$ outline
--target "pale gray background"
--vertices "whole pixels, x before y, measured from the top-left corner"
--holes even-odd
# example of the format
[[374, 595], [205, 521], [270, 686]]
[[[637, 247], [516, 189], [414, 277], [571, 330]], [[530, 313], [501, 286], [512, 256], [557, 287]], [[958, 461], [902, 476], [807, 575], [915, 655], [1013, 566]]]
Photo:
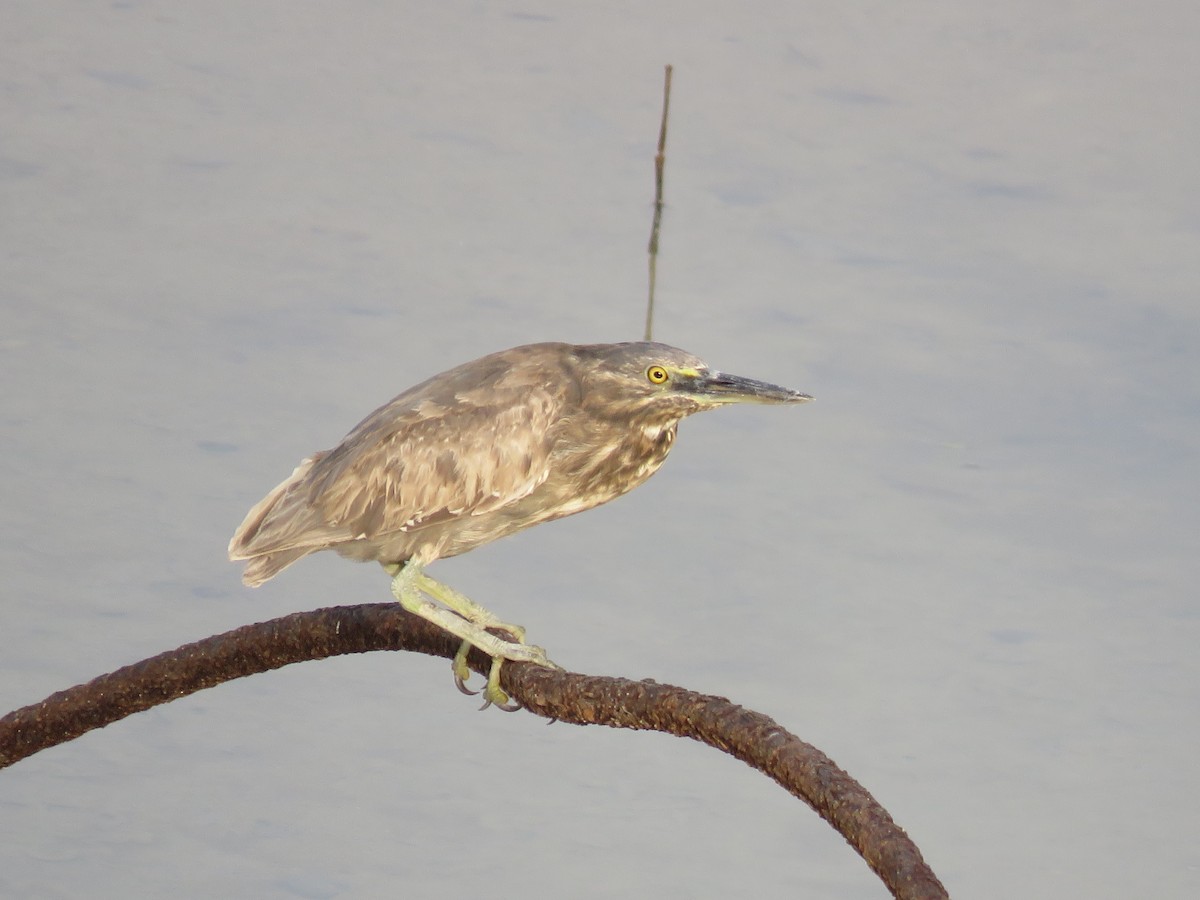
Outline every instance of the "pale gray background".
[[[518, 623], [567, 667], [723, 692], [824, 748], [887, 805], [958, 897], [1193, 897], [1200, 894], [1197, 541], [1200, 303], [1200, 15], [1194, 2], [737, 3], [5, 2], [0, 15], [0, 566], [0, 709], [12, 708], [179, 643], [296, 610], [387, 598], [383, 574], [333, 558], [311, 558], [255, 593], [243, 588], [223, 549], [245, 510], [310, 451], [330, 446], [364, 414], [416, 380], [491, 350], [538, 339], [618, 340], [640, 335], [662, 64], [676, 67], [658, 334], [730, 371], [777, 381], [817, 395], [807, 408], [726, 410], [685, 423], [675, 455], [652, 483], [616, 504], [437, 565], [434, 573]], [[761, 776], [714, 751], [663, 736], [546, 725], [526, 715], [481, 714], [453, 689], [445, 661], [378, 654], [300, 666], [222, 687], [132, 718], [0, 772], [0, 895], [28, 897], [372, 897], [450, 895], [883, 897], [878, 881], [823, 821]]]

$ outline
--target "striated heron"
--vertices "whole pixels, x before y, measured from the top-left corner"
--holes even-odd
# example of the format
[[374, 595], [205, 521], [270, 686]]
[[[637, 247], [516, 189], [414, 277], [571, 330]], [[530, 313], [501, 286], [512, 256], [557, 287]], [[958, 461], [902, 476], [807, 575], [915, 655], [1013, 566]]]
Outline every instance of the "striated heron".
[[[392, 578], [392, 593], [403, 607], [464, 640], [453, 666], [456, 682], [463, 691], [470, 674], [465, 661], [472, 644], [493, 658], [484, 702], [512, 709], [498, 682], [502, 660], [527, 661], [555, 668], [543, 649], [525, 643], [523, 628], [502, 622], [489, 611], [423, 573], [425, 566], [525, 528], [595, 507], [639, 486], [660, 467], [672, 446], [680, 420], [694, 413], [735, 402], [794, 403], [810, 400], [810, 396], [760, 381], [715, 372], [694, 355], [660, 343], [585, 344], [543, 343], [504, 350], [458, 366], [410, 388], [366, 417], [332, 450], [314, 453], [249, 512], [229, 543], [230, 560], [248, 560], [242, 578], [248, 586], [260, 585], [303, 556], [329, 548], [350, 559], [379, 561]], [[507, 631], [510, 641], [487, 629]]]

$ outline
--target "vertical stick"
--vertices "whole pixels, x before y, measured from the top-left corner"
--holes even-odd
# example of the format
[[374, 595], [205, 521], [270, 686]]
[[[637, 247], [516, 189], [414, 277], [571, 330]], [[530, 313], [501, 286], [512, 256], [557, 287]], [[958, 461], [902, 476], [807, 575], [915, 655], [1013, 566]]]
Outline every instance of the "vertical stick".
[[664, 203], [663, 196], [665, 153], [671, 84], [673, 67], [668, 63], [665, 70], [662, 111], [657, 151], [655, 158], [656, 193], [652, 227], [648, 246], [649, 262], [649, 290], [644, 340], [652, 340], [652, 332], [656, 279], [656, 269], [661, 221]]

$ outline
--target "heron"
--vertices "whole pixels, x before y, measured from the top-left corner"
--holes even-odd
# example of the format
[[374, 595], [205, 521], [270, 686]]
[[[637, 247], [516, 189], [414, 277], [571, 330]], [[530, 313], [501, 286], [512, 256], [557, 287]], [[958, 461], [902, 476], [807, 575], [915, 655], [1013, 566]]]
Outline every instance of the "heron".
[[717, 372], [691, 353], [661, 343], [630, 342], [605, 344], [538, 343], [503, 350], [452, 368], [406, 390], [367, 416], [333, 449], [312, 454], [250, 510], [228, 544], [230, 560], [246, 560], [243, 583], [257, 587], [302, 557], [328, 548], [352, 560], [379, 562], [391, 577], [391, 593], [404, 609], [434, 623], [462, 641], [452, 667], [457, 687], [469, 694], [467, 656], [473, 645], [492, 658], [482, 706], [518, 709], [499, 685], [501, 665], [507, 659], [558, 668], [540, 647], [526, 643], [524, 628], [504, 622], [480, 605], [424, 573], [428, 565], [530, 527], [601, 505], [639, 486], [660, 468], [674, 443], [679, 421], [695, 413], [735, 403], [793, 404], [813, 399], [808, 395], [761, 381]]

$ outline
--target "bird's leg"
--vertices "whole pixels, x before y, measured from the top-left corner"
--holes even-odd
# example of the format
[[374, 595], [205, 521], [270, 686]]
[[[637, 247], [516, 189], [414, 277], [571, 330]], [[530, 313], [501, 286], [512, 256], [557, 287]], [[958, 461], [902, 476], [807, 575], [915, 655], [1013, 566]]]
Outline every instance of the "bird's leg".
[[[496, 628], [511, 634], [517, 643], [525, 644], [525, 627], [501, 621], [490, 611], [449, 586], [430, 577], [422, 572], [419, 579], [420, 589], [427, 595], [442, 603], [471, 622], [484, 629]], [[453, 662], [455, 682], [460, 691], [467, 694], [478, 694], [466, 686], [471, 674], [467, 664], [467, 658], [472, 645], [470, 641], [464, 639]], [[502, 709], [517, 709], [495, 699], [506, 696], [499, 685], [500, 659], [494, 657], [485, 692], [485, 708], [494, 702]]]
[[497, 628], [505, 631], [512, 635], [517, 643], [525, 643], [525, 627], [507, 623], [500, 620], [489, 610], [466, 597], [449, 586], [430, 577], [421, 572], [419, 587], [423, 592], [439, 601], [465, 618], [483, 628]]
[[[456, 681], [465, 682], [470, 673], [466, 665], [466, 653], [472, 645], [492, 657], [493, 662], [485, 692], [485, 707], [493, 703], [503, 708], [510, 708], [509, 697], [499, 686], [499, 672], [503, 660], [526, 661], [552, 668], [559, 668], [548, 659], [542, 648], [520, 642], [506, 641], [486, 631], [485, 626], [469, 619], [465, 615], [440, 606], [426, 598], [426, 594], [441, 601], [449, 589], [424, 575], [419, 565], [408, 562], [393, 573], [392, 593], [403, 608], [431, 622], [463, 640], [464, 646], [455, 657], [454, 668]], [[494, 623], [495, 627], [512, 628], [500, 622], [489, 612], [456, 592], [451, 592], [456, 602], [464, 601], [486, 621]]]

